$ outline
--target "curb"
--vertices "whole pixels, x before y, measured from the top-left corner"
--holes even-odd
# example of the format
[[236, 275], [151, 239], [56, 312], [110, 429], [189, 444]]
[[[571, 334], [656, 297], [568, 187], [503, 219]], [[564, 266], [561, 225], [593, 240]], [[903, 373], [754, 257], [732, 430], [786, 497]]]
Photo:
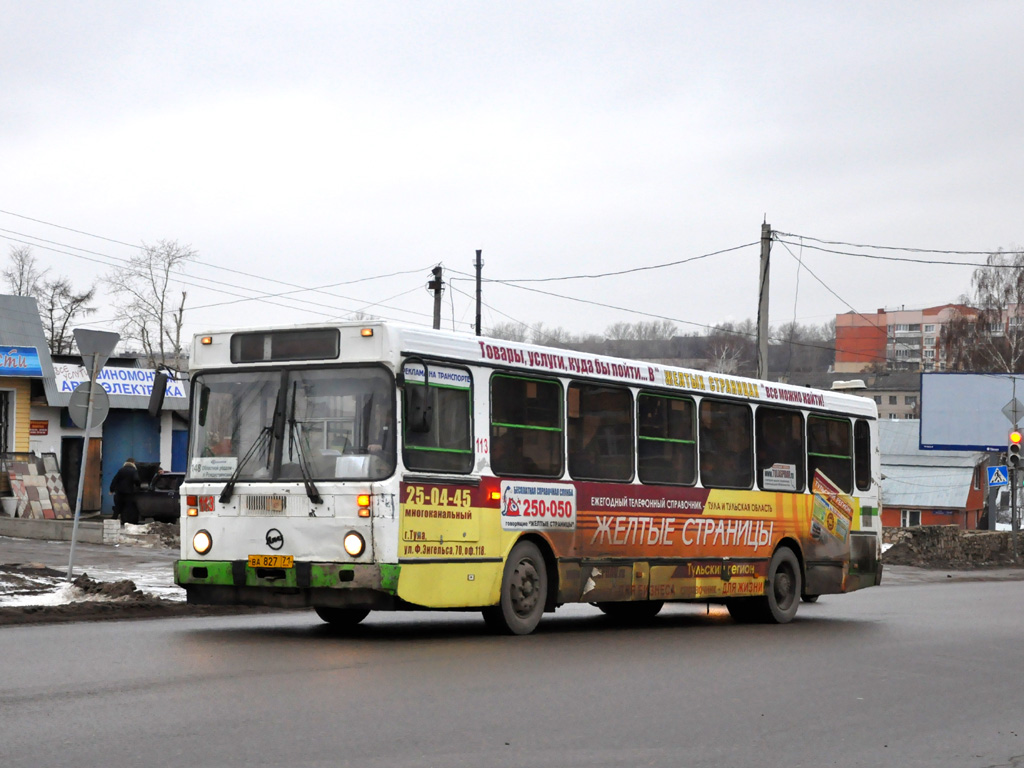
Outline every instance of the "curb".
[[[74, 520], [11, 518], [0, 515], [0, 536], [16, 538], [37, 539], [56, 541], [71, 541]], [[79, 520], [78, 543], [107, 544], [118, 544], [120, 525], [117, 520], [108, 519], [106, 520]]]

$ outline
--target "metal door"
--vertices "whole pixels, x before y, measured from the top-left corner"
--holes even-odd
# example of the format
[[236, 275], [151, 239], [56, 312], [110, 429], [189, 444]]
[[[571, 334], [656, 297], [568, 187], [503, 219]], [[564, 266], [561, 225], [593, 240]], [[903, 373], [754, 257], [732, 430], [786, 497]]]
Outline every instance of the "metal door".
[[146, 411], [122, 410], [111, 410], [103, 426], [102, 511], [107, 514], [112, 512], [112, 497], [107, 491], [114, 475], [128, 457], [132, 457], [138, 462], [160, 462], [160, 423], [158, 418], [150, 417]]

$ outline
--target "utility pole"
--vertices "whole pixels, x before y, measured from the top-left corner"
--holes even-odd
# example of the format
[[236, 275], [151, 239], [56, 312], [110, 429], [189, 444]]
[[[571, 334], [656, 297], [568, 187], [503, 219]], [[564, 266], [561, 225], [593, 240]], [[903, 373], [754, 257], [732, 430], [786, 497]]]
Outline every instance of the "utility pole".
[[444, 284], [442, 278], [443, 268], [439, 265], [432, 269], [433, 279], [427, 285], [427, 289], [434, 291], [433, 322], [433, 329], [440, 329], [441, 307], [441, 297]]
[[761, 234], [761, 247], [758, 310], [757, 337], [757, 379], [767, 379], [768, 374], [769, 284], [769, 268], [771, 233], [771, 227], [766, 221], [762, 223]]
[[475, 270], [476, 268], [476, 336], [482, 335], [481, 320], [482, 290], [481, 285], [482, 268], [483, 264], [482, 255], [482, 250], [478, 249], [476, 253]]

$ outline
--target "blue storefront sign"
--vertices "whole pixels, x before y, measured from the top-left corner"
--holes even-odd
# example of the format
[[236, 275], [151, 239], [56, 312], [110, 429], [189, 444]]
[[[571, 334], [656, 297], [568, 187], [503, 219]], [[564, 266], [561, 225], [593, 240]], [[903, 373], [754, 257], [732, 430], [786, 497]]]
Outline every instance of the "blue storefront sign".
[[37, 349], [33, 347], [0, 347], [0, 376], [41, 377], [42, 373], [41, 365]]

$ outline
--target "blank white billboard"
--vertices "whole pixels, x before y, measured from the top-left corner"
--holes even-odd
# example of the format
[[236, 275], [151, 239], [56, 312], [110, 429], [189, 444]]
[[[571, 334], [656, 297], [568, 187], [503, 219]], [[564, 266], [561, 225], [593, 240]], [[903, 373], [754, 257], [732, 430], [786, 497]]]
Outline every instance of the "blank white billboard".
[[[919, 442], [921, 450], [957, 450], [1006, 451], [1008, 437], [1013, 425], [1003, 411], [1015, 398], [1024, 404], [1024, 377], [1006, 374], [946, 373], [923, 373], [921, 379], [921, 421]], [[1024, 412], [1020, 412], [1020, 423], [1024, 423]]]

